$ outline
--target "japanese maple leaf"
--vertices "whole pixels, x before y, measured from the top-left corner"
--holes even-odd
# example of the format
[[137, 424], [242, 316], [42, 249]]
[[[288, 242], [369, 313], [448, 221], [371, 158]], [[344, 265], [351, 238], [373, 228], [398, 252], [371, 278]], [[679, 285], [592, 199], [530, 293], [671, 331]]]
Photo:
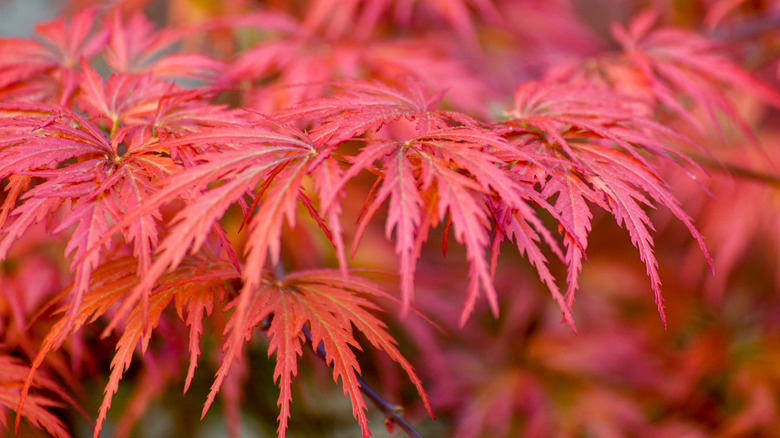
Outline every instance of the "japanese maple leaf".
[[381, 183], [361, 219], [355, 239], [356, 247], [364, 229], [380, 206], [389, 199], [389, 209], [384, 229], [388, 238], [395, 229], [396, 251], [399, 261], [404, 309], [408, 309], [412, 299], [415, 266], [429, 229], [445, 219], [453, 225], [455, 239], [465, 246], [471, 266], [467, 301], [462, 314], [462, 323], [470, 313], [480, 289], [484, 290], [494, 313], [498, 312], [496, 297], [486, 257], [486, 250], [489, 243], [490, 220], [487, 200], [495, 196], [508, 211], [527, 208], [524, 199], [535, 196], [528, 187], [520, 186], [501, 172], [498, 158], [481, 150], [485, 148], [508, 148], [501, 139], [490, 131], [473, 128], [450, 128], [434, 131], [400, 142], [373, 142], [362, 149], [342, 178], [341, 185], [367, 167], [379, 172]]
[[[215, 297], [221, 300], [224, 295], [227, 281], [237, 277], [238, 273], [232, 263], [212, 258], [202, 253], [197, 257], [188, 257], [173, 271], [165, 274], [160, 280], [159, 286], [151, 293], [146, 309], [139, 302], [124, 322], [122, 334], [117, 342], [117, 351], [111, 363], [111, 372], [93, 435], [98, 436], [112, 400], [124, 373], [130, 365], [135, 351], [139, 347], [142, 355], [146, 350], [153, 333], [148, 327], [154, 328], [159, 322], [163, 311], [173, 299], [180, 316], [190, 328], [191, 361], [185, 388], [189, 386], [200, 351], [199, 342], [202, 321], [211, 311]], [[27, 379], [23, 387], [18, 407], [24, 407], [29, 400], [28, 395], [35, 373], [48, 353], [58, 348], [59, 338], [73, 326], [75, 330], [98, 319], [110, 309], [139, 282], [134, 269], [136, 262], [135, 257], [122, 257], [107, 262], [99, 266], [91, 277], [89, 288], [72, 322], [65, 316], [57, 322], [46, 337], [40, 350], [27, 374]], [[184, 318], [184, 309], [188, 314]]]
[[646, 10], [632, 19], [626, 27], [615, 23], [612, 28], [612, 35], [622, 47], [622, 52], [605, 54], [589, 64], [578, 61], [571, 66], [554, 68], [549, 77], [565, 81], [578, 78], [587, 83], [601, 85], [638, 99], [678, 116], [701, 132], [705, 132], [705, 126], [693, 109], [701, 110], [715, 130], [723, 132], [721, 114], [737, 126], [746, 137], [757, 144], [757, 139], [730, 97], [723, 90], [738, 89], [748, 92], [771, 106], [780, 107], [780, 93], [772, 86], [756, 78], [744, 68], [724, 54], [723, 44], [714, 39], [689, 30], [672, 27], [656, 27], [657, 13]]
[[93, 121], [101, 120], [114, 132], [121, 125], [131, 125], [150, 124], [149, 119], [153, 117], [162, 99], [168, 94], [174, 93], [174, 89], [170, 83], [154, 78], [150, 75], [130, 74], [111, 74], [105, 82], [92, 67], [83, 62], [82, 67], [84, 78], [81, 84], [81, 92], [79, 102], [79, 106], [83, 108], [93, 117]]
[[746, 134], [751, 132], [730, 101], [719, 89], [719, 85], [738, 87], [750, 92], [775, 107], [780, 107], [780, 94], [772, 87], [756, 79], [744, 69], [718, 52], [719, 43], [691, 32], [672, 28], [664, 28], [649, 31], [655, 20], [655, 14], [649, 12], [637, 16], [626, 29], [616, 26], [613, 30], [614, 36], [624, 47], [627, 57], [640, 69], [655, 88], [657, 98], [663, 103], [668, 103], [668, 90], [678, 90], [696, 101], [698, 105], [706, 110], [717, 126], [715, 110], [722, 111], [739, 125]]
[[[308, 330], [311, 338], [311, 346], [315, 352], [320, 348], [324, 349], [326, 362], [333, 368], [334, 381], [341, 379], [344, 395], [350, 399], [355, 417], [359, 422], [363, 438], [371, 435], [366, 414], [367, 407], [360, 391], [360, 369], [353, 349], [362, 349], [353, 334], [353, 327], [364, 334], [373, 347], [388, 354], [390, 358], [402, 367], [416, 388], [427, 410], [432, 415], [431, 408], [421, 382], [410, 364], [397, 350], [395, 340], [387, 333], [385, 324], [372, 313], [381, 309], [367, 298], [388, 297], [384, 291], [366, 279], [351, 275], [345, 276], [339, 270], [315, 270], [291, 273], [282, 279], [264, 278], [259, 288], [254, 293], [244, 322], [238, 321], [235, 313], [227, 325], [232, 332], [225, 343], [225, 355], [203, 411], [205, 415], [230, 368], [232, 361], [239, 356], [243, 341], [251, 338], [255, 328], [267, 318], [271, 318], [268, 333], [270, 340], [268, 355], [276, 354], [274, 377], [280, 387], [280, 395], [277, 403], [280, 408], [278, 434], [279, 438], [285, 438], [292, 398], [291, 384], [298, 371], [297, 358], [301, 355]], [[242, 330], [236, 337], [235, 330]]]
[[[61, 233], [73, 227], [65, 251], [73, 257], [72, 269], [75, 274], [75, 285], [72, 291], [72, 303], [69, 319], [72, 323], [88, 286], [91, 273], [101, 260], [101, 247], [109, 242], [105, 239], [110, 228], [109, 220], [117, 221], [124, 209], [134, 207], [154, 189], [154, 180], [170, 172], [171, 160], [150, 152], [149, 139], [140, 138], [128, 139], [125, 154], [120, 154], [119, 144], [124, 138], [121, 128], [111, 140], [97, 126], [65, 108], [59, 110], [61, 116], [45, 125], [35, 119], [20, 119], [9, 125], [22, 133], [34, 129], [33, 133], [0, 151], [0, 175], [18, 183], [12, 190], [30, 189], [21, 195], [14, 193], [20, 201], [7, 215], [14, 221], [4, 227], [0, 236], [0, 257], [5, 258], [10, 247], [33, 224], [42, 221], [65, 204], [64, 214], [53, 229], [53, 233]], [[157, 243], [156, 210], [127, 223], [125, 243], [132, 244], [142, 272], [151, 264], [152, 249]], [[42, 182], [29, 189], [24, 177], [43, 178]]]
[[483, 101], [489, 91], [462, 62], [442, 54], [453, 50], [451, 42], [442, 36], [434, 36], [424, 39], [409, 40], [375, 37], [368, 39], [351, 34], [332, 38], [320, 35], [292, 17], [279, 12], [263, 11], [255, 15], [231, 20], [231, 27], [248, 26], [267, 32], [268, 37], [239, 55], [238, 59], [229, 67], [223, 80], [227, 85], [253, 83], [259, 84], [251, 88], [249, 105], [271, 113], [305, 100], [325, 96], [329, 81], [359, 78], [372, 78], [390, 82], [404, 75], [415, 75], [428, 87], [458, 89], [459, 93], [450, 96], [458, 107], [481, 111]]
[[588, 202], [593, 203], [610, 212], [618, 224], [626, 228], [646, 267], [660, 315], [665, 324], [657, 265], [653, 252], [652, 225], [642, 206], [653, 206], [647, 197], [669, 209], [691, 232], [711, 265], [710, 257], [702, 237], [667, 186], [657, 174], [649, 158], [670, 162], [686, 159], [664, 143], [664, 139], [674, 138], [675, 133], [648, 118], [646, 107], [617, 94], [595, 87], [537, 82], [529, 82], [518, 88], [508, 136], [519, 135], [522, 140], [518, 144], [528, 154], [545, 163], [547, 172], [539, 182], [543, 185], [542, 194], [547, 197], [557, 196], [554, 205], [567, 227], [564, 241], [568, 271], [567, 303], [570, 307], [573, 301], [592, 217]]
[[129, 139], [137, 143], [146, 143], [147, 151], [168, 152], [173, 159], [182, 162], [185, 166], [191, 164], [192, 156], [197, 151], [186, 149], [179, 149], [174, 145], [169, 145], [165, 140], [198, 130], [204, 126], [220, 126], [242, 122], [246, 119], [222, 105], [215, 105], [210, 102], [216, 92], [212, 89], [183, 89], [170, 82], [162, 80], [151, 74], [113, 73], [104, 81], [90, 65], [82, 64], [83, 78], [76, 102], [78, 106], [88, 113], [92, 121], [103, 125], [110, 134]]
[[[559, 303], [563, 301], [545, 265], [546, 261], [537, 248], [538, 236], [526, 226], [526, 218], [538, 230], [545, 229], [524, 201], [531, 200], [546, 206], [546, 202], [527, 184], [516, 183], [511, 173], [503, 174], [501, 156], [508, 160], [532, 160], [528, 156], [510, 147], [498, 136], [465, 114], [438, 110], [434, 106], [442, 93], [429, 95], [421, 84], [411, 78], [403, 78], [404, 88], [378, 82], [356, 81], [335, 82], [337, 92], [332, 96], [303, 103], [280, 114], [283, 119], [315, 118], [323, 120], [311, 130], [312, 137], [337, 145], [352, 138], [395, 126], [393, 122], [409, 120], [417, 136], [400, 139], [407, 132], [395, 132], [367, 142], [355, 157], [345, 157], [352, 165], [322, 199], [323, 211], [329, 212], [340, 189], [364, 169], [378, 174], [375, 197], [368, 202], [359, 222], [353, 246], [355, 250], [365, 228], [380, 206], [389, 198], [389, 209], [384, 228], [388, 239], [395, 229], [395, 248], [399, 263], [404, 315], [412, 301], [415, 265], [430, 228], [446, 219], [445, 231], [453, 224], [457, 242], [464, 244], [471, 267], [468, 298], [462, 316], [463, 323], [471, 311], [480, 289], [484, 290], [494, 312], [498, 310], [486, 255], [491, 218], [498, 215], [507, 220], [499, 232], [516, 242], [521, 252], [527, 252]], [[549, 233], [542, 232], [546, 242], [555, 245]], [[566, 306], [562, 305], [567, 319], [573, 324]], [[492, 205], [486, 201], [493, 195], [498, 200]], [[492, 243], [495, 249], [500, 241]]]
[[[193, 145], [196, 149], [209, 151], [196, 156], [197, 164], [173, 175], [160, 182], [160, 188], [133, 211], [128, 212], [114, 228], [121, 228], [173, 200], [182, 199], [186, 205], [172, 218], [170, 231], [157, 247], [158, 255], [139, 283], [126, 298], [106, 330], [110, 330], [118, 324], [119, 318], [132, 309], [139, 300], [147, 301], [152, 287], [165, 272], [176, 268], [188, 252], [196, 252], [218, 226], [218, 221], [230, 205], [243, 202], [257, 187], [259, 192], [255, 197], [255, 201], [247, 211], [248, 231], [245, 263], [242, 269], [243, 284], [236, 312], [236, 338], [242, 333], [252, 293], [260, 284], [261, 274], [269, 255], [272, 263], [279, 263], [281, 230], [285, 221], [294, 227], [299, 199], [306, 196], [302, 193], [304, 178], [321, 159], [319, 148], [301, 131], [267, 118], [259, 118], [240, 126], [217, 127], [186, 135], [170, 141], [170, 145]], [[206, 147], [218, 145], [219, 150]]]
[[374, 132], [394, 121], [405, 119], [416, 122], [416, 131], [422, 132], [454, 126], [475, 126], [479, 124], [476, 120], [462, 113], [442, 111], [435, 108], [435, 104], [442, 98], [443, 92], [430, 94], [420, 81], [411, 76], [396, 78], [397, 86], [388, 82], [355, 80], [332, 82], [334, 92], [326, 98], [310, 100], [278, 113], [278, 118], [286, 121], [312, 119], [319, 121], [311, 130], [311, 137], [337, 144], [369, 132]]
[[22, 85], [23, 93], [14, 92], [16, 98], [34, 96], [41, 101], [47, 98], [56, 98], [63, 104], [67, 101], [80, 82], [79, 64], [82, 59], [89, 59], [101, 51], [106, 42], [107, 34], [105, 30], [90, 32], [96, 21], [96, 8], [87, 8], [78, 13], [68, 22], [61, 18], [36, 26], [36, 33], [42, 38], [42, 42], [30, 39], [0, 39], [0, 94], [5, 88]]
[[[160, 280], [161, 285], [150, 294], [148, 309], [144, 309], [140, 304], [131, 312], [124, 324], [124, 330], [117, 344], [117, 351], [111, 363], [111, 373], [94, 431], [94, 437], [98, 436], [111, 403], [113, 394], [117, 391], [119, 382], [130, 364], [136, 347], [140, 346], [142, 353], [146, 351], [152, 334], [149, 328], [153, 328], [158, 324], [163, 310], [167, 307], [171, 300], [175, 299], [177, 310], [184, 320], [183, 311], [186, 305], [188, 315], [186, 321], [190, 328], [190, 365], [185, 386], [185, 392], [191, 382], [200, 351], [199, 342], [202, 320], [212, 311], [214, 299], [224, 296], [227, 281], [237, 277], [238, 273], [230, 262], [192, 258], [186, 260], [178, 266], [176, 270], [163, 276]], [[129, 283], [126, 291], [134, 285], [125, 277], [125, 283]]]
[[440, 0], [424, 1], [408, 0], [404, 1], [380, 0], [316, 0], [307, 11], [304, 21], [306, 27], [312, 30], [320, 30], [331, 38], [349, 34], [364, 37], [371, 34], [379, 21], [390, 14], [397, 25], [408, 27], [412, 25], [412, 17], [417, 16], [433, 21], [434, 18], [445, 22], [466, 42], [475, 43], [477, 37], [470, 9], [474, 9], [478, 18], [495, 23], [501, 21], [501, 17], [491, 0]]
[[[26, 402], [23, 408], [19, 409], [20, 389], [24, 384], [29, 368], [17, 358], [3, 352], [0, 356], [0, 405], [5, 408], [17, 410], [17, 418], [23, 417], [35, 427], [44, 430], [56, 438], [69, 438], [70, 436], [63, 422], [52, 410], [65, 406], [62, 402], [56, 400], [50, 396], [37, 393], [47, 391], [53, 393], [68, 401], [74, 403], [55, 382], [41, 374], [29, 385], [35, 391], [26, 397]], [[7, 419], [4, 408], [0, 414], [0, 425], [7, 428]]]
[[90, 65], [82, 62], [83, 78], [74, 103], [89, 115], [91, 120], [106, 129], [118, 145], [123, 141], [145, 146], [128, 150], [134, 157], [141, 153], [168, 153], [172, 159], [186, 166], [193, 165], [194, 155], [203, 151], [180, 143], [167, 143], [167, 139], [175, 139], [185, 134], [199, 131], [202, 127], [231, 126], [246, 121], [246, 111], [230, 110], [224, 105], [216, 105], [211, 102], [218, 90], [211, 88], [184, 89], [151, 73], [113, 73], [104, 81]]
[[[105, 215], [112, 207], [104, 196], [92, 197], [95, 185], [95, 174], [106, 175], [108, 165], [104, 157], [114, 153], [108, 142], [96, 127], [81, 119], [88, 129], [82, 131], [60, 122], [52, 123], [48, 128], [56, 129], [57, 135], [37, 135], [0, 151], [0, 174], [4, 177], [16, 174], [47, 177], [48, 180], [32, 188], [22, 196], [23, 202], [13, 209], [9, 215], [14, 218], [14, 222], [3, 228], [0, 243], [0, 257], [5, 258], [12, 243], [18, 238], [33, 224], [41, 221], [60, 207], [67, 198], [76, 199], [75, 206], [54, 231], [62, 231], [72, 225], [77, 225], [65, 251], [73, 253], [79, 259], [108, 229]], [[76, 308], [83, 295], [92, 269], [97, 265], [100, 253], [96, 252], [88, 259], [72, 265], [79, 282], [74, 295]], [[51, 168], [53, 164], [65, 162], [76, 157], [82, 158], [81, 162], [70, 165], [70, 172], [58, 172]]]
[[200, 29], [193, 27], [178, 28], [170, 27], [155, 31], [153, 24], [139, 11], [125, 18], [117, 7], [111, 14], [106, 15], [104, 27], [109, 33], [104, 55], [108, 64], [115, 72], [132, 73], [151, 73], [158, 78], [175, 77], [183, 77], [201, 79], [215, 79], [224, 68], [222, 62], [200, 53], [181, 53], [172, 49], [185, 37], [193, 34]]

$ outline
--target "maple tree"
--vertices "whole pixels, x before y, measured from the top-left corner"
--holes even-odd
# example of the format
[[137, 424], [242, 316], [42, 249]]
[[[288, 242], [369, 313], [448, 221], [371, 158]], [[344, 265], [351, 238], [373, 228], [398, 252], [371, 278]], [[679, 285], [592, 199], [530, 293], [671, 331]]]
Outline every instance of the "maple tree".
[[[132, 1], [66, 1], [60, 17], [35, 27], [35, 36], [0, 38], [0, 260], [0, 423], [65, 438], [83, 423], [98, 435], [128, 436], [148, 423], [149, 407], [166, 400], [165, 415], [191, 434], [218, 404], [231, 437], [241, 435], [241, 417], [253, 418], [281, 438], [339, 425], [318, 418], [316, 405], [332, 405], [328, 373], [362, 437], [397, 427], [410, 436], [764, 436], [780, 429], [777, 311], [778, 265], [777, 184], [778, 51], [777, 4], [728, 0], [694, 2], [687, 8], [662, 2], [487, 0]], [[168, 404], [176, 384], [188, 395]], [[182, 401], [199, 397], [196, 413]]]

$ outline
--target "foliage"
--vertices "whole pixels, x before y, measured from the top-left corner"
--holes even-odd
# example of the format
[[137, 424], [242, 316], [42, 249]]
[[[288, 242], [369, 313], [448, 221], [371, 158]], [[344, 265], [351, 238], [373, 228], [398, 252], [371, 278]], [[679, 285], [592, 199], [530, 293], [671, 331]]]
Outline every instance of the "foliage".
[[[232, 436], [239, 436], [241, 415], [261, 415], [262, 396], [239, 390], [260, 373], [259, 356], [275, 357], [262, 391], [276, 383], [276, 435], [305, 433], [306, 411], [325, 389], [311, 380], [328, 367], [364, 437], [370, 436], [368, 397], [385, 417], [385, 425], [419, 437], [435, 414], [451, 436], [762, 436], [780, 429], [777, 362], [777, 297], [766, 292], [777, 278], [777, 134], [771, 127], [780, 103], [777, 76], [776, 8], [742, 1], [693, 2], [690, 10], [659, 2], [611, 2], [504, 0], [411, 1], [347, 0], [198, 2], [189, 0], [97, 2], [72, 0], [56, 20], [36, 26], [34, 37], [0, 39], [0, 177], [5, 192], [0, 209], [0, 370], [0, 406], [16, 411], [16, 430], [24, 421], [59, 438], [81, 419], [64, 413], [99, 404], [93, 432], [127, 436], [172, 384], [203, 394], [202, 420], [216, 401]], [[99, 374], [104, 395], [98, 404], [78, 379]], [[746, 268], [737, 261], [751, 254], [762, 254]], [[660, 319], [648, 310], [650, 290]], [[207, 390], [199, 374], [216, 376]], [[110, 409], [117, 393], [123, 415]], [[624, 14], [589, 14], [588, 7]], [[556, 303], [540, 298], [543, 287]], [[147, 15], [164, 6], [165, 16]], [[303, 399], [301, 414], [291, 407]]]

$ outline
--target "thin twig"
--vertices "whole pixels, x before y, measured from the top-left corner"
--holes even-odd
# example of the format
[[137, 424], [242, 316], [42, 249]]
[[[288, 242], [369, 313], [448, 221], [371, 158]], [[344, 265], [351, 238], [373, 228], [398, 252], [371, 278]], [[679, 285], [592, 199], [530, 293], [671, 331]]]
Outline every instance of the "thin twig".
[[[373, 402], [386, 416], [386, 421], [390, 421], [399, 426], [409, 437], [416, 438], [423, 438], [409, 422], [402, 416], [403, 408], [400, 406], [392, 404], [386, 400], [375, 390], [359, 376], [356, 376], [359, 383], [361, 392]], [[315, 350], [316, 354], [327, 363], [326, 352], [323, 345], [318, 344]], [[313, 345], [312, 337], [310, 331], [305, 327], [303, 327], [303, 332], [308, 343]]]
[[754, 38], [759, 35], [768, 32], [774, 31], [780, 29], [780, 14], [769, 16], [752, 19], [730, 26], [725, 26], [709, 31], [710, 36], [726, 42], [736, 42], [742, 40]]
[[713, 158], [702, 155], [689, 153], [688, 156], [701, 165], [705, 166], [710, 169], [719, 171], [730, 175], [734, 177], [762, 182], [775, 186], [780, 186], [780, 175], [773, 174], [726, 162], [722, 162]]

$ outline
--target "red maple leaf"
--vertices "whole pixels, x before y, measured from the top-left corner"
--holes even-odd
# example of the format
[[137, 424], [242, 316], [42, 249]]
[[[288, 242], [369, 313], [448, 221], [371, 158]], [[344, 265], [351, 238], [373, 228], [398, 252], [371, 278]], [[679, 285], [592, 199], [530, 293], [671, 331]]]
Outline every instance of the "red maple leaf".
[[271, 318], [268, 330], [270, 341], [268, 355], [276, 354], [274, 377], [280, 387], [280, 395], [277, 403], [280, 408], [278, 434], [279, 438], [284, 438], [290, 413], [289, 405], [292, 399], [291, 386], [293, 378], [297, 375], [297, 357], [302, 355], [302, 346], [310, 332], [310, 346], [315, 350], [323, 348], [326, 362], [333, 368], [334, 381], [341, 379], [344, 393], [351, 401], [354, 416], [360, 424], [363, 437], [371, 436], [366, 413], [367, 407], [360, 391], [361, 385], [358, 379], [360, 369], [353, 349], [361, 349], [353, 334], [353, 326], [364, 334], [373, 347], [384, 352], [402, 367], [415, 386], [429, 414], [433, 416], [427, 397], [411, 365], [397, 350], [395, 340], [387, 333], [385, 324], [370, 312], [381, 310], [367, 298], [387, 297], [386, 293], [366, 279], [351, 275], [345, 276], [338, 270], [317, 270], [291, 273], [282, 279], [265, 278], [256, 292], [252, 293], [251, 303], [244, 321], [236, 320], [239, 316], [236, 312], [228, 324], [228, 330], [232, 331], [225, 344], [225, 356], [203, 410], [205, 415], [230, 368], [233, 361], [240, 357], [244, 339], [249, 340], [255, 328], [267, 318]]
[[101, 29], [96, 32], [91, 32], [95, 22], [96, 8], [86, 8], [76, 15], [68, 22], [61, 18], [36, 26], [36, 33], [44, 40], [41, 42], [30, 39], [13, 38], [0, 40], [0, 96], [26, 100], [33, 96], [40, 100], [50, 98], [59, 100], [60, 104], [65, 104], [80, 82], [79, 63], [94, 56], [102, 50], [107, 38], [107, 32]]
[[[191, 361], [185, 389], [189, 386], [200, 350], [198, 341], [201, 321], [211, 310], [215, 298], [221, 300], [225, 295], [226, 280], [236, 278], [238, 274], [232, 263], [208, 258], [202, 254], [200, 258], [188, 257], [177, 268], [160, 279], [160, 285], [150, 293], [148, 304], [136, 306], [124, 322], [122, 334], [117, 342], [116, 353], [111, 363], [111, 373], [94, 431], [94, 437], [98, 436], [112, 400], [124, 373], [128, 368], [138, 347], [142, 355], [146, 350], [152, 335], [150, 328], [156, 327], [166, 307], [174, 299], [180, 316], [184, 319], [183, 311], [186, 306], [188, 315], [186, 320], [191, 330], [190, 341]], [[33, 383], [35, 374], [48, 353], [59, 348], [63, 334], [93, 322], [104, 314], [139, 282], [132, 267], [137, 261], [133, 257], [125, 257], [106, 262], [96, 269], [90, 279], [89, 289], [75, 312], [68, 310], [68, 314], [75, 313], [72, 319], [66, 315], [51, 329], [28, 372], [17, 406], [22, 409], [28, 401], [28, 392]], [[17, 428], [20, 421], [17, 414]]]
[[610, 212], [620, 226], [625, 226], [646, 267], [661, 318], [665, 322], [657, 265], [653, 252], [652, 225], [642, 206], [653, 206], [647, 196], [657, 203], [666, 207], [686, 226], [697, 241], [710, 265], [711, 261], [702, 236], [694, 226], [693, 221], [680, 207], [679, 202], [658, 175], [647, 156], [669, 162], [675, 159], [691, 162], [662, 142], [675, 133], [646, 117], [649, 111], [641, 103], [598, 87], [536, 82], [529, 82], [518, 88], [507, 135], [519, 137], [517, 145], [544, 165], [540, 181], [543, 185], [542, 194], [548, 197], [556, 196], [555, 207], [567, 227], [564, 242], [566, 249], [565, 259], [568, 266], [567, 306], [573, 303], [592, 216], [588, 201]]

